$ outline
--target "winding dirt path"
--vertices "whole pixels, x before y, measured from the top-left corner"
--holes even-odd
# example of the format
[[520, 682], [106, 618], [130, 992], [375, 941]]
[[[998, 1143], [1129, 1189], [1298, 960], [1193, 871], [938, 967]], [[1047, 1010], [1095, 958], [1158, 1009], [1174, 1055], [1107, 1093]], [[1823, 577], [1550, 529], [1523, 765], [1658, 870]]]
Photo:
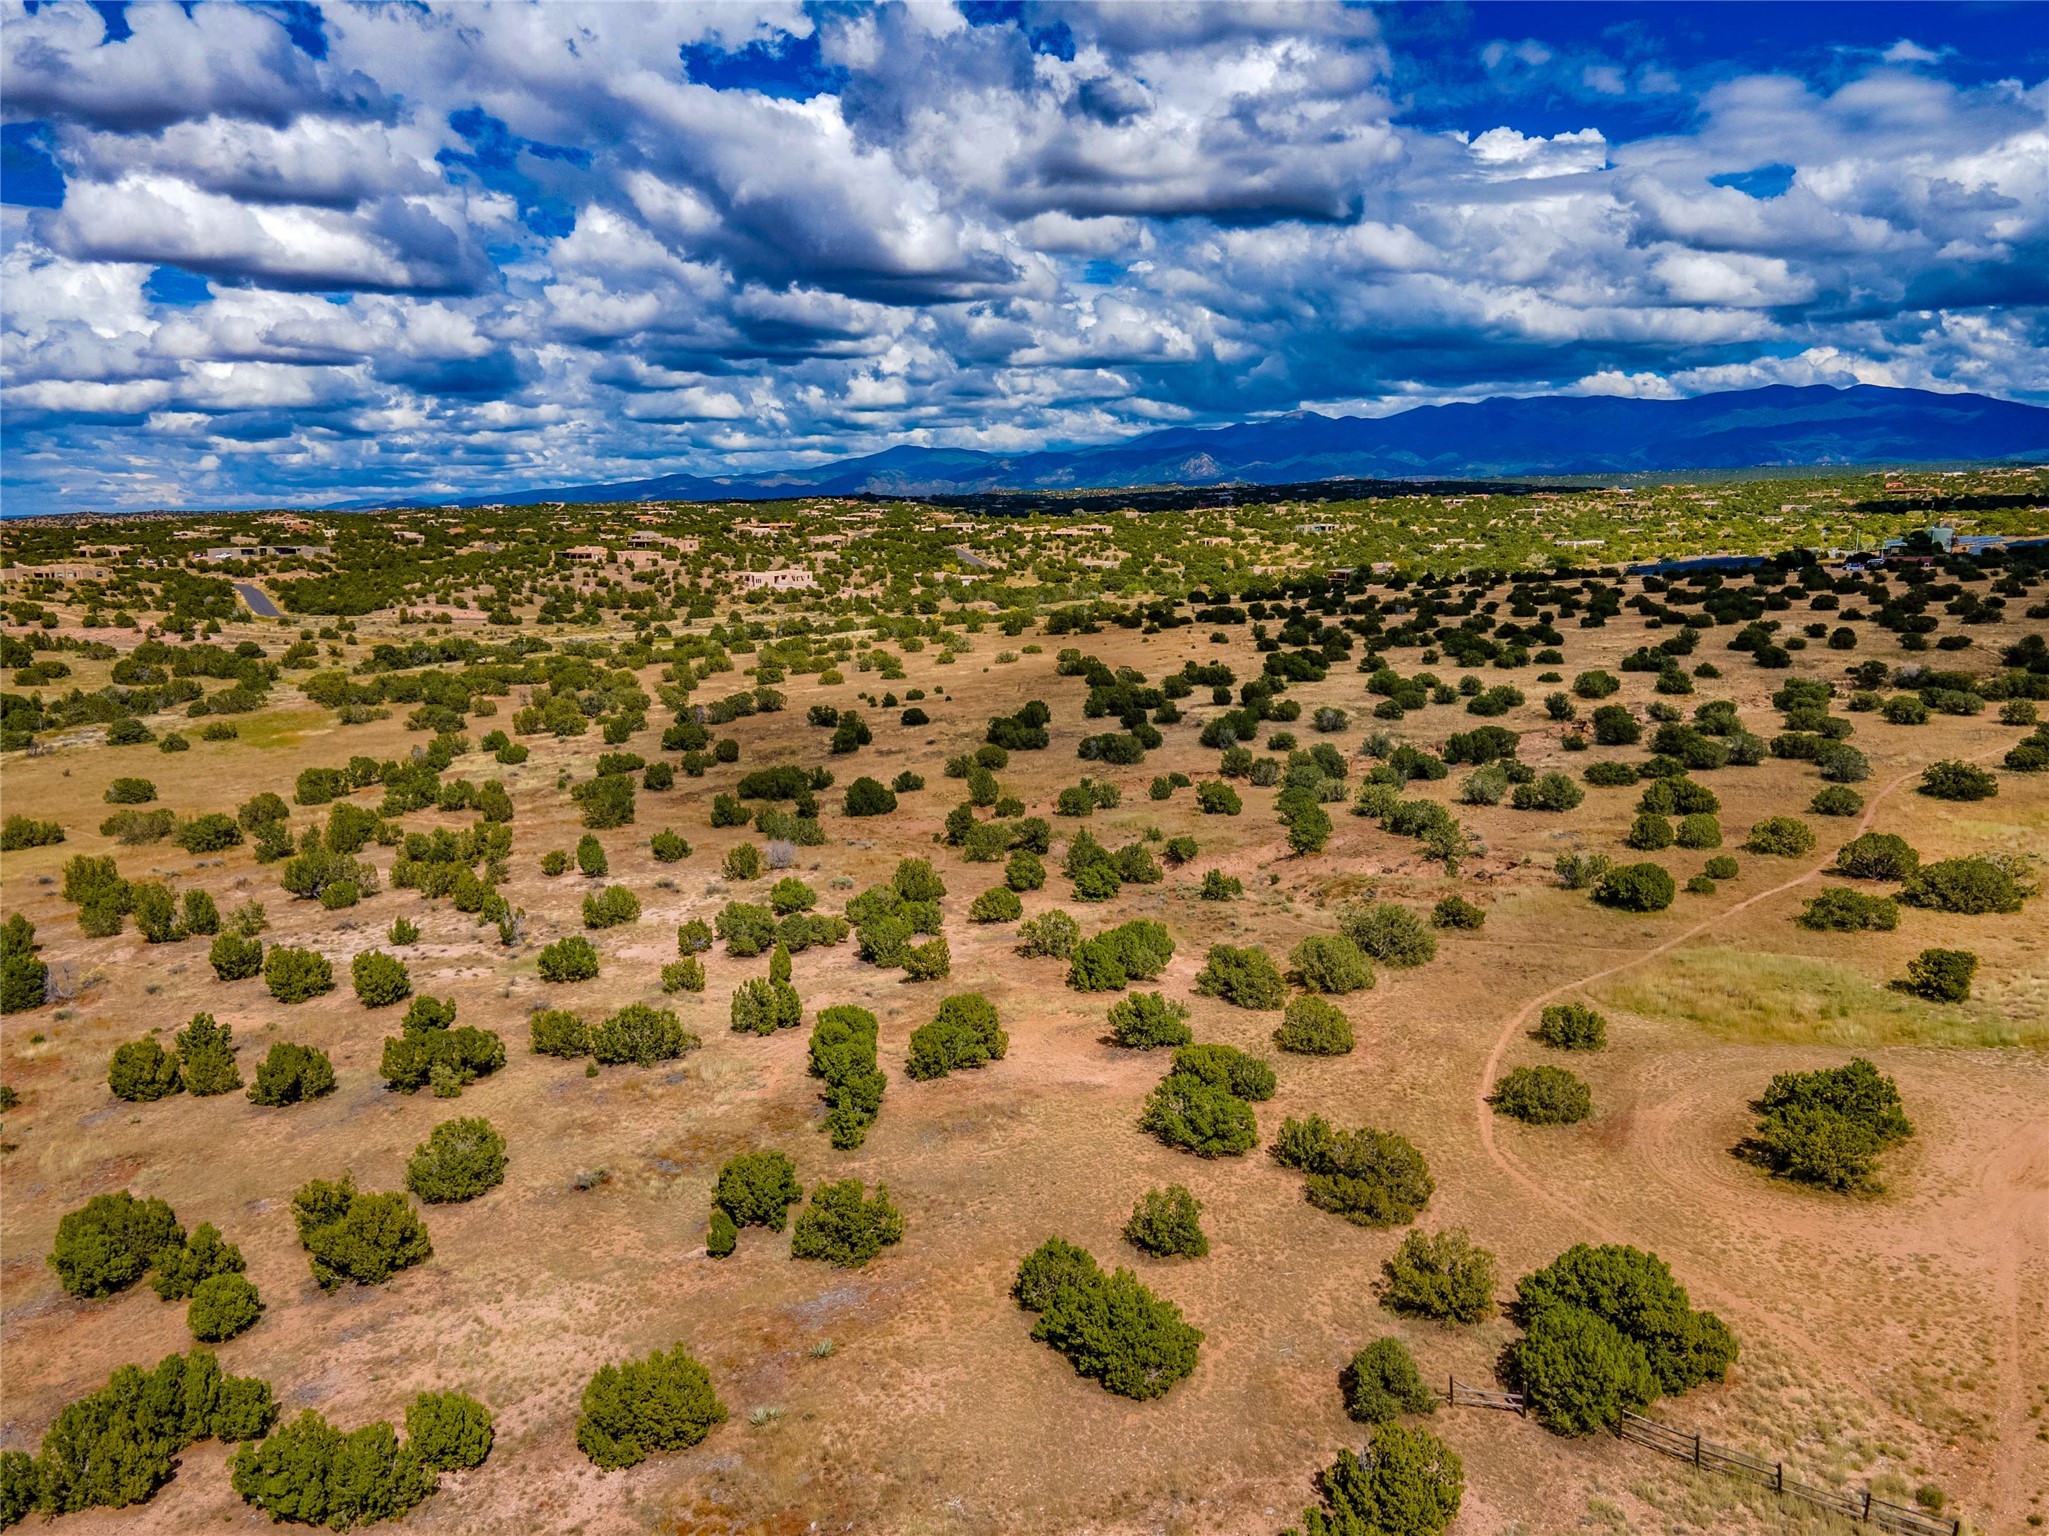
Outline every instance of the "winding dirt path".
[[[1694, 939], [1733, 916], [1820, 876], [1833, 865], [1833, 855], [1803, 872], [1709, 916], [1640, 953], [1557, 985], [1529, 1000], [1505, 1019], [1481, 1071], [1474, 1102], [1479, 1139], [1490, 1161], [1520, 1187], [1551, 1208], [1603, 1236], [1605, 1241], [1614, 1241], [1598, 1218], [1528, 1176], [1497, 1144], [1489, 1095], [1507, 1048], [1542, 1008], [1590, 985], [1657, 958]], [[1882, 802], [1920, 770], [1910, 770], [1895, 777], [1868, 802], [1857, 824], [1855, 836], [1867, 832]]]
[[[2030, 1337], [2022, 1262], [2029, 1255], [2049, 1254], [2049, 1123], [2022, 1131], [2002, 1146], [1980, 1173], [1984, 1230], [2001, 1234], [1992, 1276], [1997, 1323], [1996, 1449], [1991, 1487], [1991, 1530], [2015, 1529], [2025, 1512], [2024, 1478], [2029, 1440], [2025, 1351]], [[1607, 1244], [1629, 1241], [1598, 1216], [1530, 1174], [1497, 1142], [1489, 1095], [1507, 1049], [1542, 1008], [1588, 986], [1658, 958], [1690, 942], [1735, 915], [1814, 880], [1832, 868], [1833, 857], [1705, 918], [1642, 952], [1555, 986], [1525, 1002], [1504, 1020], [1479, 1075], [1473, 1101], [1479, 1139], [1490, 1161], [1522, 1191]], [[1761, 1307], [1709, 1284], [1695, 1288], [1726, 1312], [1760, 1321], [1773, 1322]], [[1883, 802], [1921, 770], [1901, 772], [1871, 797], [1857, 823], [1855, 836], [1868, 832]], [[1811, 1353], [1806, 1344], [1775, 1327], [1775, 1338], [1797, 1352]]]

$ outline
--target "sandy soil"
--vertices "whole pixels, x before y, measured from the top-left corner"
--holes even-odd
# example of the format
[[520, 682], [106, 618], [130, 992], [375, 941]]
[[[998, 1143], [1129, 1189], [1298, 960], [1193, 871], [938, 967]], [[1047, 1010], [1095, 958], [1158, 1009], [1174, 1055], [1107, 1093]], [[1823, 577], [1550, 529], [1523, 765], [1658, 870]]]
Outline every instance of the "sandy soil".
[[[213, 811], [354, 753], [390, 756], [415, 744], [396, 719], [346, 729], [290, 703], [244, 726], [246, 740], [161, 754], [83, 745], [9, 763], [6, 810], [56, 818], [70, 830], [64, 846], [8, 855], [0, 899], [39, 923], [46, 955], [78, 995], [61, 1008], [7, 1018], [4, 1079], [22, 1093], [0, 1165], [0, 1336], [5, 1344], [4, 1445], [32, 1449], [60, 1404], [103, 1383], [109, 1370], [188, 1346], [182, 1313], [143, 1287], [108, 1302], [66, 1298], [44, 1261], [58, 1218], [93, 1193], [127, 1187], [240, 1244], [271, 1310], [222, 1363], [269, 1378], [289, 1410], [314, 1405], [343, 1425], [398, 1414], [414, 1391], [458, 1386], [499, 1414], [499, 1443], [484, 1468], [458, 1477], [409, 1517], [428, 1531], [1192, 1533], [1278, 1531], [1311, 1499], [1313, 1473], [1363, 1434], [1342, 1415], [1336, 1372], [1354, 1350], [1385, 1333], [1413, 1348], [1427, 1376], [1489, 1380], [1506, 1321], [1461, 1330], [1406, 1322], [1374, 1302], [1379, 1264], [1402, 1234], [1357, 1229], [1307, 1206], [1296, 1178], [1261, 1155], [1203, 1163], [1167, 1151], [1135, 1129], [1164, 1061], [1104, 1043], [1108, 999], [1068, 992], [1060, 965], [1015, 954], [1013, 925], [970, 925], [965, 910], [1002, 867], [963, 864], [930, 842], [957, 789], [940, 765], [979, 740], [988, 716], [1039, 696], [1054, 708], [1053, 748], [1014, 756], [1001, 781], [1046, 815], [1055, 793], [1087, 771], [1125, 790], [1087, 825], [1112, 846], [1152, 826], [1197, 837], [1202, 855], [1164, 883], [1091, 909], [1056, 874], [1026, 915], [1062, 906], [1087, 928], [1152, 915], [1180, 947], [1161, 987], [1192, 1004], [1196, 1033], [1267, 1053], [1275, 1015], [1191, 996], [1203, 950], [1212, 942], [1267, 944], [1329, 930], [1333, 907], [1372, 888], [1424, 902], [1454, 887], [1412, 845], [1336, 808], [1337, 832], [1325, 856], [1289, 858], [1263, 789], [1234, 821], [1147, 801], [1151, 776], [1176, 768], [1206, 777], [1217, 756], [1175, 727], [1138, 769], [1078, 763], [1079, 681], [1052, 676], [1052, 650], [1077, 645], [1153, 676], [1223, 655], [1245, 676], [1257, 669], [1244, 633], [1227, 650], [1188, 629], [1149, 637], [1122, 630], [995, 666], [992, 636], [953, 667], [909, 656], [910, 684], [932, 690], [930, 727], [867, 709], [876, 742], [832, 764], [842, 780], [914, 767], [929, 779], [881, 821], [828, 820], [831, 842], [799, 860], [831, 909], [908, 853], [934, 856], [949, 884], [947, 983], [910, 985], [830, 950], [795, 961], [806, 1008], [850, 1000], [876, 1010], [890, 1080], [878, 1125], [852, 1154], [834, 1153], [819, 1131], [802, 1030], [764, 1040], [727, 1031], [727, 998], [766, 965], [716, 953], [704, 999], [672, 999], [704, 1047], [670, 1068], [584, 1070], [526, 1052], [525, 1014], [543, 1002], [597, 1015], [634, 999], [656, 1000], [677, 923], [767, 885], [726, 891], [715, 878], [738, 833], [707, 827], [707, 805], [737, 773], [776, 760], [826, 761], [807, 705], [883, 684], [790, 684], [790, 710], [737, 723], [739, 768], [642, 795], [637, 826], [603, 835], [619, 880], [646, 904], [642, 923], [595, 936], [606, 970], [599, 981], [548, 988], [533, 956], [548, 939], [579, 929], [577, 876], [544, 879], [537, 856], [580, 832], [556, 774], [588, 763], [597, 743], [537, 741], [530, 762], [504, 773], [519, 806], [509, 896], [533, 915], [528, 944], [511, 953], [447, 907], [388, 890], [346, 914], [292, 901], [244, 849], [201, 861], [167, 845], [121, 849], [95, 831], [117, 772], [151, 776], [179, 811]], [[1627, 1241], [1658, 1250], [1693, 1293], [1729, 1318], [1745, 1346], [1731, 1381], [1659, 1407], [1673, 1421], [1854, 1485], [1935, 1483], [1981, 1529], [2019, 1532], [2030, 1513], [2049, 1513], [2049, 1056], [1969, 1042], [2036, 1027], [2047, 985], [2039, 903], [2018, 917], [1954, 918], [1909, 912], [1898, 934], [1818, 939], [1791, 924], [1814, 870], [1856, 827], [1814, 818], [1823, 845], [1812, 860], [1767, 860], [1665, 914], [1625, 918], [1562, 890], [1548, 872], [1565, 847], [1619, 851], [1635, 790], [1594, 790], [1570, 816], [1460, 809], [1488, 850], [1455, 886], [1489, 911], [1477, 934], [1446, 934], [1438, 960], [1342, 1001], [1359, 1034], [1354, 1054], [1330, 1060], [1280, 1056], [1262, 1136], [1311, 1111], [1409, 1136], [1438, 1182], [1422, 1225], [1464, 1225], [1517, 1277], [1578, 1240]], [[462, 1020], [504, 1033], [508, 1067], [453, 1102], [387, 1094], [375, 1073], [397, 1013], [363, 1010], [347, 990], [295, 1008], [216, 981], [200, 944], [84, 939], [49, 881], [72, 853], [114, 851], [129, 876], [197, 885], [269, 905], [271, 938], [312, 945], [338, 961], [383, 944], [400, 914], [424, 930], [405, 954], [417, 990], [455, 996]], [[1442, 1411], [1434, 1425], [1467, 1460], [1463, 1535], [1585, 1529], [1794, 1528], [1798, 1517], [1607, 1439], [1567, 1442], [1511, 1415]], [[405, 1157], [441, 1118], [483, 1113], [508, 1134], [512, 1166], [502, 1189], [466, 1206], [429, 1210], [432, 1261], [382, 1287], [324, 1294], [312, 1283], [288, 1213], [304, 1179], [352, 1169], [365, 1188], [399, 1187]], [[1207, 1332], [1199, 1370], [1164, 1400], [1133, 1405], [1077, 1378], [1005, 1296], [1017, 1258], [1056, 1232], [1130, 1266]], [[1708, 1026], [1679, 1009], [1620, 1010], [1609, 999], [1709, 950], [1791, 957], [1870, 989], [1926, 944], [1964, 944], [1985, 956], [1977, 1010], [1930, 1010], [1904, 1022], [1851, 1006], [1805, 1037]], [[1918, 1131], [1875, 1198], [1831, 1198], [1765, 1179], [1733, 1156], [1747, 1104], [1772, 1073], [1836, 1062], [1855, 1046], [1897, 1077]], [[756, 1228], [716, 1264], [702, 1255], [709, 1186], [722, 1159], [743, 1148], [780, 1147], [804, 1176], [884, 1180], [910, 1222], [901, 1246], [855, 1274], [789, 1259], [786, 1242]], [[2049, 849], [2049, 784], [2003, 774], [1999, 799], [1967, 807], [1924, 801], [1901, 784], [1935, 757], [1995, 758], [2017, 735], [1988, 716], [1898, 728], [1858, 715], [1855, 743], [1872, 757], [1871, 827], [1900, 831], [1926, 853]], [[330, 1050], [340, 1090], [318, 1104], [267, 1111], [237, 1096], [130, 1106], [109, 1095], [108, 1053], [151, 1027], [169, 1032], [202, 1008], [236, 1027], [245, 1077], [273, 1038]], [[692, 1452], [606, 1475], [572, 1441], [578, 1395], [595, 1366], [681, 1341], [708, 1364], [733, 1419]], [[1500, 1070], [1544, 1055], [1525, 1037], [1546, 1000], [1590, 996], [1610, 1013], [1611, 1049], [1575, 1064], [1594, 1087], [1597, 1113], [1571, 1128], [1536, 1130], [1495, 1120], [1481, 1100]], [[227, 1487], [221, 1447], [198, 1444], [148, 1507], [67, 1517], [76, 1532], [265, 1528]], [[981, 989], [996, 1003], [1013, 1044], [1003, 1063], [929, 1084], [901, 1071], [908, 1032], [950, 991]], [[1186, 1264], [1146, 1259], [1118, 1235], [1146, 1187], [1185, 1182], [1203, 1202], [1213, 1252]], [[1754, 819], [1801, 811], [1816, 782], [1804, 764], [1709, 775], [1733, 846]], [[1734, 697], [1757, 730], [1782, 676], [1723, 653], [1714, 637], [1700, 653], [1725, 665], [1700, 697]], [[1634, 618], [1568, 634], [1566, 676], [1618, 658], [1645, 638]], [[1349, 669], [1297, 688], [1360, 717], [1339, 744], [1356, 747], [1371, 699]], [[1541, 684], [1506, 723], [1526, 732], [1526, 760], [1577, 771], [1540, 721]], [[1422, 744], [1477, 723], [1456, 707], [1412, 715], [1402, 729]], [[1232, 905], [1193, 900], [1201, 870], [1221, 866], [1247, 882]], [[658, 865], [647, 838], [666, 824], [696, 851], [685, 864]], [[1682, 882], [1706, 854], [1664, 856]], [[1625, 701], [1650, 698], [1647, 677], [1625, 677]], [[1807, 651], [1798, 670], [1812, 674], [1841, 656]], [[1978, 631], [1981, 647], [2012, 640], [2016, 626]]]

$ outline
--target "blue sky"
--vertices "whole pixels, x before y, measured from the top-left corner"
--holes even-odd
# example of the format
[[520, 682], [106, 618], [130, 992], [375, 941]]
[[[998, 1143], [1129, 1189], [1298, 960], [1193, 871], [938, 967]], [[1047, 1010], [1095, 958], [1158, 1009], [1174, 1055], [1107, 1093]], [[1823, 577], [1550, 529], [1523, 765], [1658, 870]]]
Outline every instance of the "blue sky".
[[0, 483], [7, 511], [292, 504], [791, 465], [909, 442], [1012, 451], [1295, 410], [1366, 413], [1502, 393], [1688, 394], [1774, 383], [1880, 383], [2049, 401], [2049, 26], [2039, 5], [1880, 5], [786, 4], [98, 4], [1, 0]]

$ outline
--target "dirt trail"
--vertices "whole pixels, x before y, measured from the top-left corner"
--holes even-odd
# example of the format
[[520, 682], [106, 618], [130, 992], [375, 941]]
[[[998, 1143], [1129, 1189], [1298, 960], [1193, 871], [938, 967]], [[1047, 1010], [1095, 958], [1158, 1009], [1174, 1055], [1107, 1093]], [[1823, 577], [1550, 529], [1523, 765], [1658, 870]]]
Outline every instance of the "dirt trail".
[[2049, 1122], [2024, 1129], [2005, 1143], [1987, 1165], [1980, 1182], [1980, 1213], [1987, 1231], [2000, 1234], [1999, 1254], [1993, 1273], [1993, 1295], [1998, 1321], [1997, 1437], [1991, 1493], [1994, 1530], [2018, 1530], [2025, 1515], [2024, 1473], [2030, 1443], [2025, 1352], [2029, 1341], [2042, 1338], [2041, 1301], [2035, 1301], [2036, 1318], [2030, 1326], [2024, 1260], [2049, 1254]]
[[[2001, 1148], [1981, 1172], [1983, 1230], [2003, 1234], [1993, 1273], [1994, 1299], [1998, 1321], [1997, 1451], [1991, 1491], [1993, 1530], [2017, 1525], [2023, 1514], [2026, 1449], [2032, 1438], [2027, 1412], [2024, 1350], [2031, 1335], [2025, 1315], [2024, 1255], [2049, 1252], [2049, 1125], [2023, 1131]], [[1507, 1049], [1540, 1009], [1586, 987], [1671, 952], [1737, 914], [1813, 880], [1832, 867], [1832, 857], [1696, 923], [1644, 951], [1558, 985], [1534, 997], [1507, 1016], [1481, 1070], [1473, 1101], [1479, 1138], [1490, 1161], [1522, 1190], [1607, 1244], [1629, 1241], [1602, 1219], [1523, 1170], [1497, 1142], [1489, 1094]], [[1695, 1286], [1722, 1311], [1763, 1322], [1773, 1321], [1761, 1306], [1708, 1284]], [[1882, 803], [1920, 770], [1910, 770], [1893, 778], [1867, 802], [1854, 835], [1867, 833]], [[1784, 1347], [1818, 1360], [1821, 1354], [1805, 1339], [1775, 1328], [1774, 1337]]]
[[[1604, 1241], [1617, 1241], [1599, 1219], [1527, 1175], [1497, 1144], [1489, 1095], [1507, 1048], [1541, 1008], [1588, 986], [1659, 957], [1692, 940], [1735, 915], [1812, 880], [1832, 867], [1832, 856], [1797, 875], [1707, 917], [1654, 946], [1632, 956], [1560, 984], [1532, 998], [1507, 1017], [1482, 1068], [1474, 1099], [1479, 1139], [1490, 1160], [1523, 1189], [1558, 1212], [1600, 1234]], [[1856, 836], [1868, 831], [1881, 803], [1918, 771], [1911, 770], [1894, 778], [1868, 802], [1856, 826]]]

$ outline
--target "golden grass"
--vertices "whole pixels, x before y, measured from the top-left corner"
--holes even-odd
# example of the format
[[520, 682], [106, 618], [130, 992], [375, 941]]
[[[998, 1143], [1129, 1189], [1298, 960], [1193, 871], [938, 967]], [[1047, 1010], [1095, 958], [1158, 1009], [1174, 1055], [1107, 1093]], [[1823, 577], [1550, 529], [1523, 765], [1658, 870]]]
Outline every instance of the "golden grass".
[[331, 718], [327, 712], [314, 706], [300, 709], [278, 710], [234, 718], [231, 722], [238, 726], [238, 740], [228, 746], [263, 749], [285, 748], [298, 745], [307, 734], [332, 728]]
[[1912, 1045], [2049, 1047], [2049, 1016], [2032, 1007], [2001, 1008], [1984, 1001], [1948, 1006], [1933, 1004], [1883, 987], [1845, 966], [1805, 957], [1712, 946], [1680, 951], [1601, 987], [1595, 994], [1601, 1005], [1620, 1011], [1692, 1024], [1725, 1038], [1756, 1042], [1865, 1047]]

